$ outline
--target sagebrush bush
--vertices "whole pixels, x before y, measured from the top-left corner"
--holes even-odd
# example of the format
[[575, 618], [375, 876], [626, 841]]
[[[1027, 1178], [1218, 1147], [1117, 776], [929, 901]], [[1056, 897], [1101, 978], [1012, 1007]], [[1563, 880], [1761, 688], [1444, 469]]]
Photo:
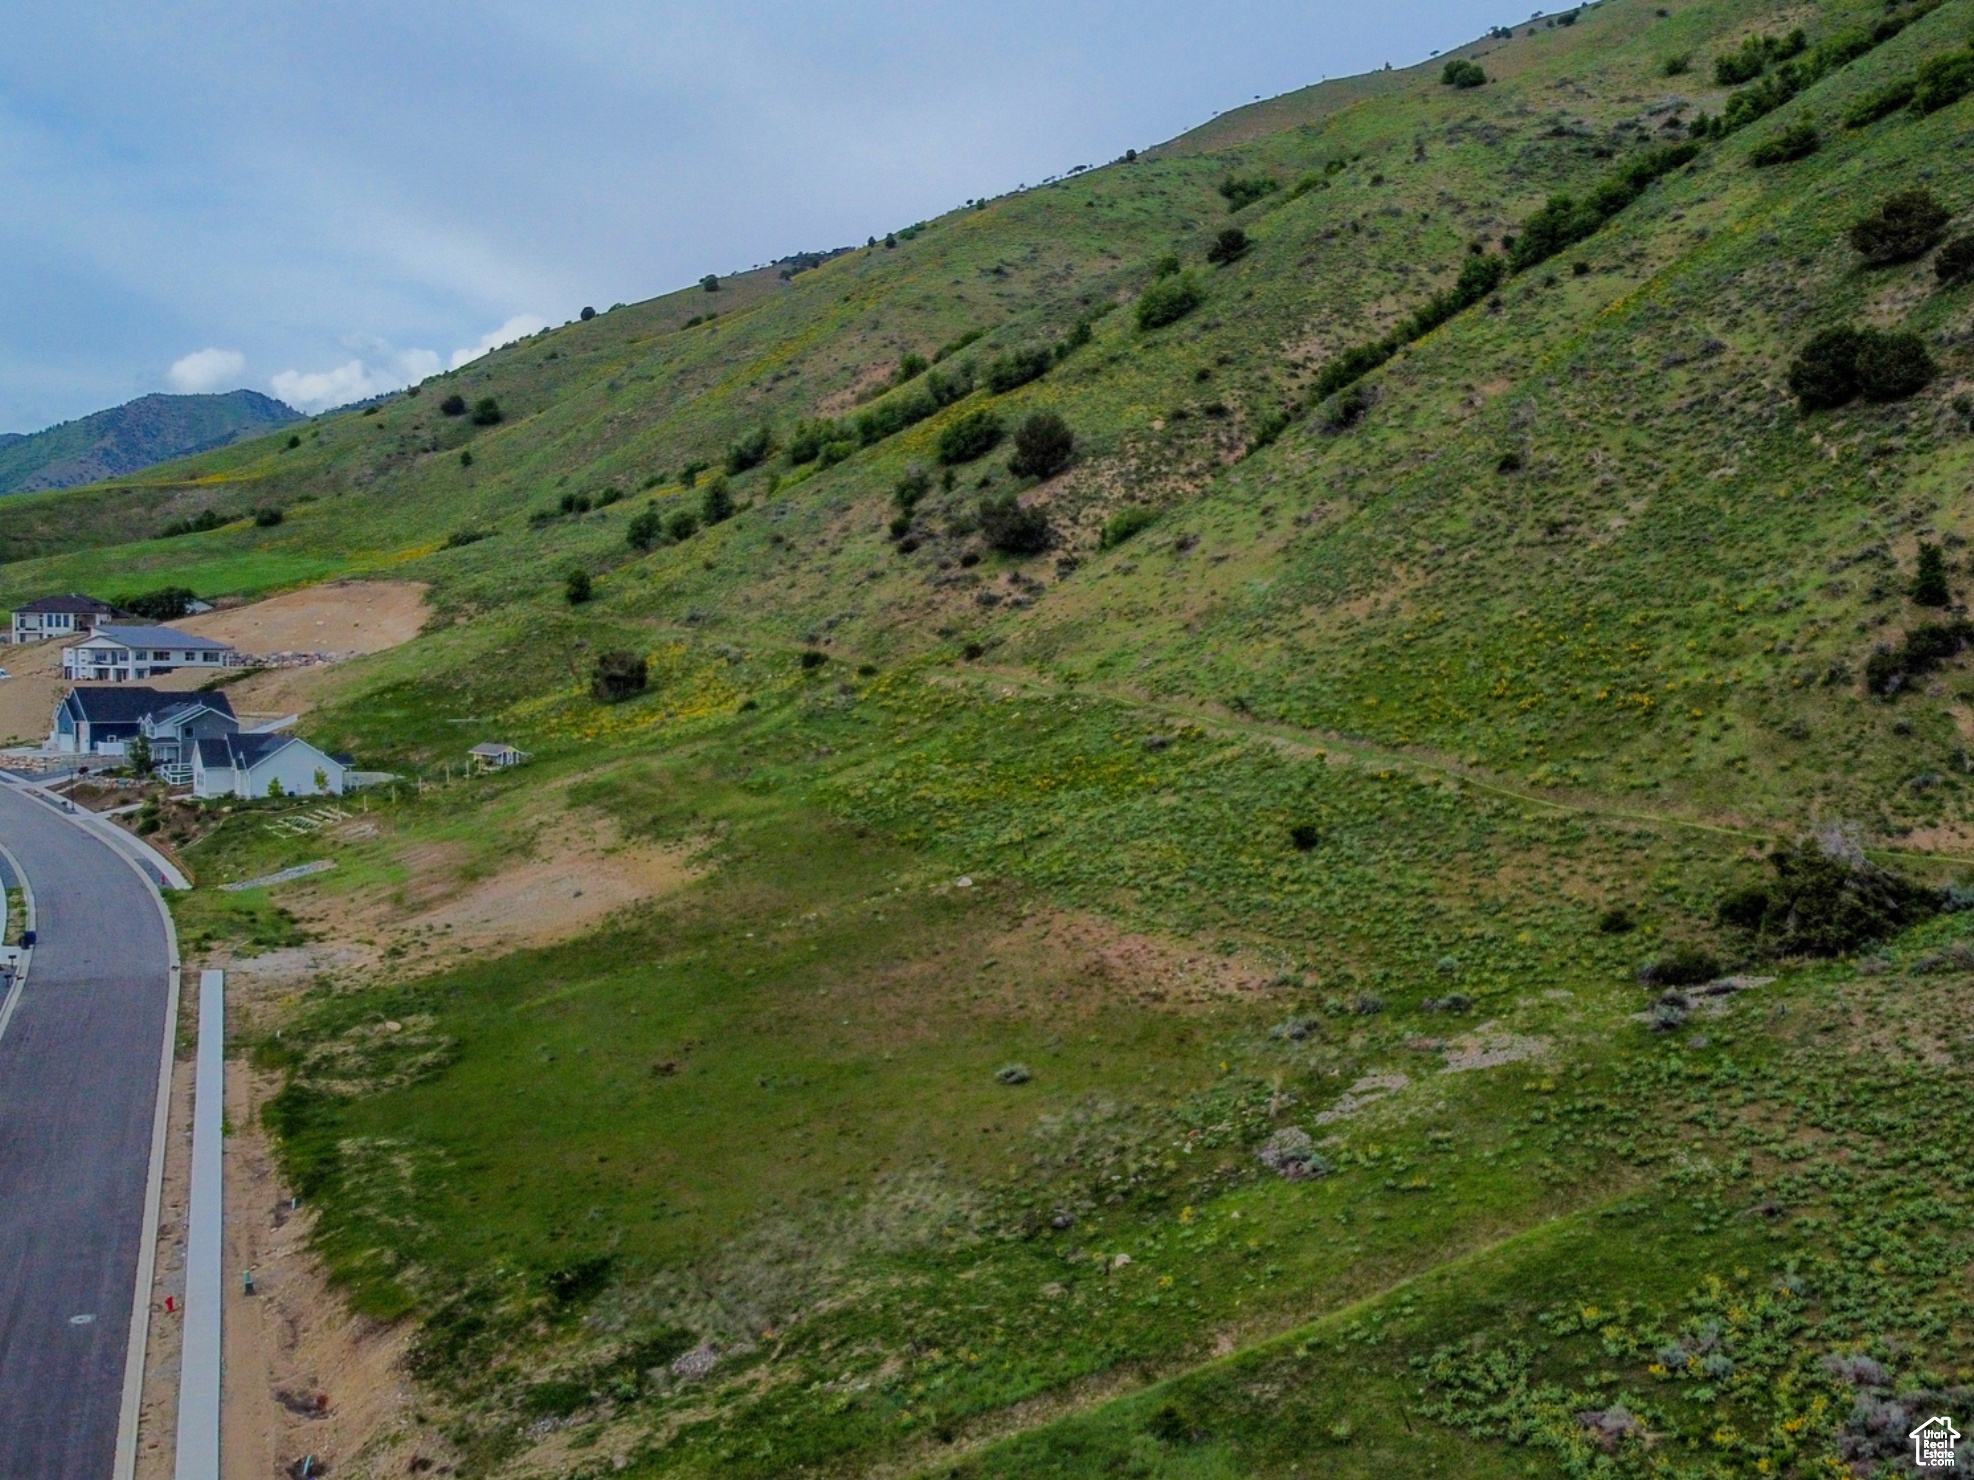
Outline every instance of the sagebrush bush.
[[975, 460], [992, 450], [1003, 437], [1003, 423], [996, 413], [984, 409], [968, 413], [942, 430], [937, 442], [937, 455], [941, 464], [951, 466]]
[[1068, 466], [1074, 456], [1075, 440], [1070, 428], [1058, 413], [1044, 410], [1034, 413], [1024, 420], [1015, 432], [1015, 452], [1009, 463], [1009, 471], [1017, 477], [1050, 478]]
[[1209, 263], [1220, 266], [1229, 265], [1244, 255], [1250, 247], [1250, 240], [1244, 230], [1238, 227], [1228, 227], [1219, 232], [1214, 242], [1209, 246], [1205, 255]]
[[591, 687], [592, 696], [600, 702], [611, 703], [620, 702], [644, 691], [648, 685], [648, 664], [644, 656], [625, 650], [611, 650], [599, 655], [594, 666]]
[[1722, 968], [1717, 958], [1704, 948], [1682, 943], [1673, 946], [1658, 956], [1641, 964], [1636, 973], [1639, 984], [1649, 986], [1672, 987], [1703, 984], [1719, 976]]
[[1889, 197], [1872, 212], [1854, 223], [1847, 236], [1869, 265], [1886, 266], [1914, 260], [1939, 243], [1952, 216], [1926, 189], [1913, 189]]
[[1050, 541], [1050, 528], [1046, 513], [1038, 508], [1022, 506], [1012, 492], [982, 497], [978, 512], [980, 529], [990, 547], [1006, 554], [1032, 554], [1046, 550]]
[[1190, 274], [1181, 271], [1174, 274], [1158, 277], [1141, 292], [1137, 301], [1136, 315], [1138, 327], [1147, 331], [1163, 327], [1179, 320], [1199, 306], [1205, 295]]

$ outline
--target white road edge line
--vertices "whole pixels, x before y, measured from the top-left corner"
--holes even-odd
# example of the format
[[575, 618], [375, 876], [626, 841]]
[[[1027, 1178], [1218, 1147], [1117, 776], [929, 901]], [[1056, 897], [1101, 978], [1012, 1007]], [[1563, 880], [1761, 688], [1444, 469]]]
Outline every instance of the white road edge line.
[[[0, 1038], [3, 1038], [23, 991], [32, 955], [32, 947], [24, 951], [10, 990], [0, 1008]], [[31, 886], [25, 871], [13, 853], [0, 843], [0, 856], [4, 856], [12, 875], [18, 881], [24, 897], [24, 930], [31, 931], [35, 929], [35, 905]]]
[[186, 1312], [181, 1362], [174, 1480], [220, 1480], [223, 1259], [224, 971], [203, 970], [199, 990], [199, 1025], [186, 1262]]
[[168, 994], [140, 1243], [112, 1480], [134, 1480], [151, 1310], [150, 1305], [155, 1268], [171, 1095], [171, 1080], [178, 1027], [181, 983], [181, 962], [173, 918], [156, 883], [137, 860], [121, 850], [112, 848], [143, 880], [163, 922], [168, 952]]

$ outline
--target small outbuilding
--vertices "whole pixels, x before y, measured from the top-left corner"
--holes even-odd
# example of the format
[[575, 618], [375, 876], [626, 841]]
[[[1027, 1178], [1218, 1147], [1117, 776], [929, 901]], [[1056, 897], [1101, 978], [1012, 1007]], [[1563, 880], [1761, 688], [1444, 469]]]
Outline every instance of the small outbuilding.
[[268, 733], [233, 733], [199, 739], [193, 748], [191, 782], [194, 796], [205, 798], [232, 796], [247, 798], [341, 794], [348, 788], [348, 768], [334, 757], [293, 736]]
[[474, 767], [479, 770], [492, 770], [518, 765], [529, 759], [529, 754], [509, 744], [489, 742], [484, 742], [470, 748], [469, 756]]

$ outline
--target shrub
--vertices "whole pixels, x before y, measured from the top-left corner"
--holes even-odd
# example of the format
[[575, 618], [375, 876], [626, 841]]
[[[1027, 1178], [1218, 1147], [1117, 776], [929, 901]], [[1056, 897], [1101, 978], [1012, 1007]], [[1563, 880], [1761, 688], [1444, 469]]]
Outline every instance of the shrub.
[[1883, 403], [1904, 399], [1924, 388], [1939, 371], [1918, 335], [1907, 331], [1881, 332], [1866, 330], [1861, 334], [1856, 363], [1859, 388], [1866, 400]]
[[1661, 74], [1666, 77], [1673, 77], [1687, 74], [1691, 69], [1691, 53], [1683, 53], [1664, 58], [1660, 68]]
[[1936, 608], [1948, 606], [1951, 600], [1943, 548], [1937, 543], [1923, 542], [1919, 545], [1916, 575], [1910, 594], [1911, 600], [1917, 605]]
[[479, 426], [490, 426], [500, 423], [503, 419], [503, 415], [494, 397], [484, 397], [475, 402], [470, 419], [473, 424]]
[[1692, 142], [1661, 147], [1644, 152], [1596, 188], [1582, 204], [1565, 195], [1554, 196], [1526, 222], [1510, 250], [1510, 266], [1516, 273], [1532, 267], [1597, 231], [1608, 220], [1636, 200], [1652, 182], [1696, 158], [1700, 147]]
[[1906, 107], [1912, 101], [1916, 84], [1912, 79], [1904, 79], [1862, 96], [1855, 101], [1844, 115], [1843, 122], [1847, 129], [1860, 129]]
[[1926, 115], [1947, 107], [1974, 91], [1974, 49], [1929, 58], [1918, 68], [1911, 108], [1915, 114]]
[[1477, 63], [1468, 59], [1454, 58], [1446, 63], [1441, 76], [1441, 83], [1460, 89], [1467, 89], [1484, 85], [1488, 79], [1484, 69]]
[[257, 509], [253, 516], [253, 522], [258, 527], [265, 528], [277, 526], [283, 522], [284, 515], [281, 509], [269, 506]]
[[620, 702], [646, 690], [648, 683], [648, 669], [646, 657], [629, 651], [614, 650], [601, 653], [595, 662], [591, 686], [592, 696], [600, 702], [610, 703]]
[[924, 356], [911, 351], [901, 357], [892, 378], [894, 384], [903, 384], [924, 373], [929, 367], [929, 360]]
[[798, 466], [816, 460], [827, 443], [844, 439], [844, 434], [838, 423], [827, 418], [799, 420], [787, 441], [785, 452], [790, 466]]
[[1803, 119], [1756, 145], [1749, 153], [1749, 163], [1756, 168], [1763, 168], [1803, 159], [1816, 152], [1821, 146], [1821, 136], [1813, 121]]
[[735, 502], [725, 477], [716, 477], [706, 486], [701, 499], [701, 517], [705, 526], [709, 528], [731, 518], [735, 511]]
[[1324, 411], [1323, 426], [1325, 430], [1334, 434], [1356, 426], [1368, 411], [1372, 403], [1372, 395], [1361, 385], [1353, 384], [1330, 401]]
[[727, 448], [724, 464], [728, 476], [737, 476], [765, 462], [773, 450], [772, 430], [764, 425]]
[[1011, 491], [1000, 495], [983, 497], [979, 506], [979, 522], [984, 537], [991, 548], [1009, 554], [1037, 554], [1049, 547], [1050, 531], [1046, 513], [1039, 508], [1023, 507]]
[[1219, 184], [1218, 191], [1226, 200], [1230, 211], [1237, 212], [1279, 190], [1279, 182], [1267, 177], [1249, 177], [1243, 178], [1230, 176]]
[[1160, 257], [1153, 263], [1151, 274], [1154, 281], [1180, 273], [1182, 269], [1181, 260], [1177, 254], [1168, 253]]
[[1870, 266], [1885, 266], [1913, 260], [1932, 248], [1941, 238], [1952, 216], [1926, 189], [1914, 189], [1891, 196], [1849, 229], [1849, 240]]
[[998, 414], [988, 410], [977, 410], [962, 417], [941, 431], [937, 444], [937, 455], [941, 464], [950, 466], [975, 460], [993, 449], [1003, 436], [1003, 426]]
[[805, 671], [813, 671], [823, 666], [828, 660], [827, 655], [818, 649], [810, 648], [805, 650], [800, 654], [799, 661], [801, 669]]
[[1954, 238], [1943, 245], [1935, 259], [1936, 275], [1942, 286], [1955, 286], [1974, 278], [1974, 234]]
[[709, 273], [700, 279], [700, 285], [704, 291], [711, 293], [720, 291], [721, 285], [717, 275]]
[[1156, 522], [1157, 514], [1150, 508], [1138, 504], [1121, 510], [1110, 518], [1103, 527], [1100, 539], [1101, 548], [1110, 549], [1120, 545]]
[[650, 506], [633, 517], [627, 526], [626, 539], [629, 547], [642, 552], [648, 552], [659, 544], [663, 536], [663, 518], [655, 506]]
[[710, 467], [709, 463], [703, 460], [695, 460], [685, 463], [681, 470], [680, 477], [681, 486], [688, 489], [695, 487], [699, 473], [706, 471]]
[[1765, 37], [1748, 37], [1737, 52], [1724, 54], [1714, 59], [1714, 79], [1718, 86], [1729, 87], [1752, 81], [1765, 71], [1774, 50], [1774, 41]]
[[455, 417], [466, 414], [467, 405], [462, 395], [455, 392], [446, 396], [441, 402], [439, 408], [442, 414], [449, 417]]
[[908, 517], [930, 491], [931, 481], [927, 472], [917, 464], [909, 466], [893, 490], [893, 501]]
[[1324, 398], [1345, 387], [1382, 365], [1395, 353], [1398, 346], [1393, 340], [1386, 339], [1355, 347], [1325, 365], [1313, 384], [1312, 393], [1317, 398]]
[[985, 377], [986, 388], [993, 394], [1004, 394], [1040, 378], [1051, 368], [1055, 360], [1054, 352], [1046, 347], [1025, 347], [1012, 350], [995, 358], [986, 368]]
[[586, 494], [570, 491], [562, 494], [558, 505], [560, 512], [566, 515], [588, 513], [592, 506], [590, 497]]
[[167, 622], [185, 616], [196, 598], [191, 588], [180, 586], [169, 586], [145, 593], [126, 595], [113, 598], [112, 605], [120, 610], [153, 622]]
[[293, 450], [299, 448], [301, 444], [301, 438], [295, 434], [291, 434], [288, 438], [286, 444], [287, 450]]
[[442, 548], [447, 549], [463, 548], [491, 537], [493, 532], [470, 527], [466, 527], [450, 533], [444, 542]]
[[1169, 325], [1190, 313], [1203, 301], [1203, 292], [1191, 275], [1183, 271], [1158, 277], [1141, 292], [1137, 301], [1136, 315], [1139, 329], [1148, 331]]
[[691, 510], [681, 508], [673, 511], [665, 520], [665, 531], [675, 542], [682, 542], [691, 538], [697, 533], [699, 526], [698, 516]]
[[1630, 911], [1622, 904], [1612, 906], [1600, 915], [1597, 926], [1600, 933], [1614, 935], [1629, 933], [1636, 926]]
[[1062, 417], [1053, 411], [1039, 411], [1026, 418], [1017, 429], [1015, 436], [1015, 453], [1009, 464], [1009, 471], [1017, 477], [1050, 478], [1067, 467], [1074, 455], [1074, 436]]
[[1974, 644], [1974, 626], [1963, 620], [1950, 623], [1921, 625], [1907, 632], [1901, 647], [1874, 652], [1866, 662], [1864, 674], [1867, 691], [1889, 700], [1906, 686], [1909, 679], [1923, 675]]
[[1788, 384], [1805, 412], [1842, 406], [1855, 397], [1858, 391], [1857, 360], [1862, 338], [1859, 331], [1847, 326], [1823, 331], [1813, 337], [1798, 355], [1789, 372]]
[[569, 572], [565, 580], [565, 597], [570, 605], [578, 605], [586, 603], [592, 599], [593, 593], [592, 577], [585, 571], [579, 568]]
[[1238, 227], [1229, 227], [1220, 231], [1206, 253], [1206, 260], [1213, 265], [1225, 266], [1235, 262], [1247, 252], [1251, 244], [1244, 230]]
[[1721, 964], [1713, 955], [1703, 948], [1687, 944], [1676, 944], [1661, 955], [1642, 964], [1636, 974], [1639, 984], [1647, 986], [1673, 987], [1700, 984], [1712, 980], [1721, 974]]
[[1469, 255], [1465, 261], [1454, 286], [1436, 295], [1414, 314], [1401, 331], [1407, 340], [1419, 338], [1492, 293], [1507, 275], [1508, 260], [1496, 254]]
[[980, 329], [970, 329], [939, 347], [932, 356], [933, 363], [938, 363], [966, 348], [983, 337], [985, 331]]
[[1939, 911], [1941, 900], [1939, 893], [1870, 863], [1852, 840], [1835, 834], [1819, 839], [1803, 839], [1768, 855], [1775, 879], [1767, 886], [1738, 890], [1723, 898], [1717, 912], [1722, 923], [1752, 935], [1763, 949], [1775, 955], [1828, 957], [1847, 954], [1891, 935]]

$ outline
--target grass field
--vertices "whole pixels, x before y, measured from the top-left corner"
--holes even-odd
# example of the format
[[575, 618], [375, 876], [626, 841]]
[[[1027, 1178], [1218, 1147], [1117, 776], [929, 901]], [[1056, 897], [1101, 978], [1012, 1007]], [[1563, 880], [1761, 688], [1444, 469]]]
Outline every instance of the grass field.
[[[1604, 3], [1463, 48], [1490, 80], [1456, 89], [1432, 67], [1327, 85], [1232, 113], [1169, 147], [913, 227], [787, 280], [763, 272], [551, 329], [400, 397], [102, 488], [0, 502], [4, 594], [182, 584], [243, 597], [346, 574], [428, 581], [436, 617], [415, 642], [337, 668], [307, 733], [403, 779], [369, 795], [362, 829], [297, 837], [266, 826], [294, 802], [241, 807], [184, 847], [202, 887], [177, 901], [183, 935], [205, 950], [280, 951], [356, 902], [500, 876], [571, 818], [689, 859], [689, 880], [569, 939], [493, 954], [427, 936], [361, 970], [321, 970], [251, 1022], [252, 1052], [286, 1083], [269, 1116], [326, 1263], [358, 1309], [414, 1324], [422, 1449], [467, 1475], [1889, 1475], [1908, 1412], [1968, 1411], [1968, 968], [1960, 889], [1815, 959], [1718, 911], [1781, 877], [1769, 850], [1820, 833], [1851, 891], [1960, 884], [1973, 858], [1974, 696], [1961, 628], [1974, 488], [1974, 288], [1940, 281], [1933, 255], [1868, 268], [1846, 232], [1895, 190], [1926, 189], [1966, 234], [1974, 102], [1843, 126], [1848, 109], [1974, 41], [1974, 7]], [[1844, 55], [1763, 116], [1700, 147], [1558, 253], [1508, 277], [1341, 388], [1328, 370], [1522, 238], [1552, 194], [1583, 199], [1733, 104], [1712, 59], [1801, 25], [1807, 58]], [[1802, 413], [1788, 379], [1809, 336], [1840, 323], [1914, 331], [1937, 373], [1901, 398]], [[1076, 458], [1046, 480], [1011, 471], [1007, 436], [1038, 408], [1066, 418]], [[1170, 324], [1142, 328], [1137, 301], [1173, 254], [1202, 301]], [[1739, 986], [1682, 998], [1639, 968], [1694, 951]], [[600, 653], [642, 656], [649, 687], [620, 704], [591, 696]], [[1046, 550], [993, 547], [996, 495], [1046, 517]], [[492, 735], [534, 754], [515, 774], [463, 779], [464, 746]], [[636, 544], [633, 521], [700, 511], [719, 476], [733, 515]], [[1944, 549], [1950, 606], [1911, 600], [1920, 545]], [[984, 411], [1008, 434], [989, 454], [960, 460], [948, 432]], [[1760, 169], [1750, 151], [1807, 119], [1820, 147]], [[271, 891], [210, 891], [328, 855], [338, 868]], [[499, 401], [494, 425], [441, 411], [451, 392]], [[213, 508], [223, 527], [130, 542]], [[1204, 254], [1230, 224], [1247, 238], [1222, 266]]]

